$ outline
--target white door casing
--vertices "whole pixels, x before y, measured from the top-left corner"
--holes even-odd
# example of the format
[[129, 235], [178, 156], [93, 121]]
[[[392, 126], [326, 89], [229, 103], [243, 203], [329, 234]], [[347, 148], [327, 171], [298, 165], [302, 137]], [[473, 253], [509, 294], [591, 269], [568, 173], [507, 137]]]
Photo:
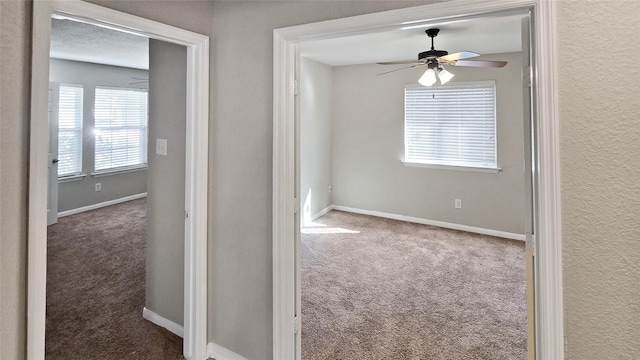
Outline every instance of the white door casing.
[[530, 12], [533, 24], [532, 43], [532, 71], [535, 121], [535, 182], [537, 186], [534, 202], [537, 233], [535, 255], [536, 359], [553, 360], [564, 358], [561, 247], [560, 191], [557, 112], [555, 40], [554, 27], [554, 3], [546, 0], [471, 0], [467, 1], [452, 1], [291, 27], [274, 30], [274, 118], [273, 143], [273, 358], [281, 360], [296, 359], [296, 307], [297, 295], [295, 270], [296, 266], [295, 228], [296, 190], [296, 150], [297, 138], [294, 84], [296, 79], [297, 45], [303, 42], [340, 37], [383, 29], [398, 28], [407, 23], [430, 23], [453, 19], [493, 16], [512, 11]]
[[185, 46], [187, 50], [186, 176], [185, 187], [185, 242], [184, 333], [183, 352], [187, 359], [203, 360], [207, 358], [207, 206], [209, 96], [209, 37], [171, 26], [78, 0], [54, 0], [50, 1], [34, 1], [33, 6], [31, 107], [29, 187], [27, 322], [27, 360], [44, 360], [45, 330], [47, 211], [49, 134], [47, 120], [48, 105], [49, 53], [51, 26], [51, 16], [55, 14], [86, 23], [132, 33]]

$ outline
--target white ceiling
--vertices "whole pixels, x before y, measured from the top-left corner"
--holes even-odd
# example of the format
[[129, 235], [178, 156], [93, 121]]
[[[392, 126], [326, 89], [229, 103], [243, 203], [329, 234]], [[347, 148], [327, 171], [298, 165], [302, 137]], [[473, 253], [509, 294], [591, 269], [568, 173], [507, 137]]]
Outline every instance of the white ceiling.
[[[464, 50], [484, 54], [490, 54], [508, 52], [517, 52], [521, 50], [520, 20], [524, 14], [453, 21], [435, 24], [409, 24], [407, 28], [389, 29], [383, 31], [333, 39], [303, 42], [300, 47], [300, 55], [331, 66], [362, 64], [379, 62], [417, 59], [417, 53], [430, 49], [430, 40], [423, 30], [437, 26], [441, 31], [435, 39], [435, 48], [453, 53]], [[65, 19], [52, 18], [52, 25], [50, 57], [56, 58], [144, 69], [148, 69], [148, 38]]]
[[135, 68], [142, 69], [148, 69], [148, 38], [119, 31], [108, 29], [71, 20], [52, 18], [51, 44], [50, 57], [55, 58]]
[[417, 59], [418, 53], [429, 50], [431, 45], [430, 38], [423, 32], [428, 28], [441, 28], [440, 32], [435, 39], [435, 48], [453, 53], [465, 50], [483, 54], [490, 54], [521, 51], [521, 20], [525, 15], [512, 15], [506, 16], [454, 21], [445, 23], [418, 25], [408, 25], [404, 28], [393, 29], [379, 32], [333, 39], [304, 42], [300, 46], [300, 55], [327, 65], [336, 66], [374, 63], [379, 62]]

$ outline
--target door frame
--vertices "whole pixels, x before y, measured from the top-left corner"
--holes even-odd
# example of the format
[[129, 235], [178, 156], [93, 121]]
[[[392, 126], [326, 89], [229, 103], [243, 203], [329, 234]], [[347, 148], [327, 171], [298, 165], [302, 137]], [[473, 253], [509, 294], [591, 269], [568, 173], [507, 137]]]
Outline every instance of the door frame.
[[187, 47], [187, 82], [185, 200], [186, 217], [185, 221], [184, 286], [184, 333], [183, 352], [186, 359], [207, 359], [207, 207], [208, 175], [209, 73], [209, 37], [165, 24], [78, 0], [52, 0], [48, 1], [35, 1], [33, 5], [30, 143], [28, 235], [27, 336], [27, 358], [31, 360], [44, 360], [45, 349], [47, 230], [46, 208], [47, 196], [47, 169], [49, 134], [47, 122], [49, 78], [49, 56], [51, 29], [51, 16], [55, 14], [79, 21], [181, 45]]
[[534, 216], [537, 233], [534, 249], [535, 325], [535, 357], [540, 360], [553, 360], [564, 358], [563, 300], [562, 281], [559, 144], [556, 75], [555, 4], [547, 0], [460, 0], [389, 11], [284, 28], [274, 30], [273, 196], [273, 260], [273, 359], [289, 360], [296, 359], [295, 337], [300, 325], [295, 310], [295, 217], [299, 201], [296, 197], [296, 145], [297, 140], [295, 95], [298, 57], [297, 47], [301, 42], [341, 37], [399, 27], [408, 24], [438, 22], [446, 20], [487, 16], [515, 11], [529, 11], [533, 22], [532, 45], [532, 78], [535, 101], [532, 105], [535, 115], [536, 147], [534, 176], [536, 187]]

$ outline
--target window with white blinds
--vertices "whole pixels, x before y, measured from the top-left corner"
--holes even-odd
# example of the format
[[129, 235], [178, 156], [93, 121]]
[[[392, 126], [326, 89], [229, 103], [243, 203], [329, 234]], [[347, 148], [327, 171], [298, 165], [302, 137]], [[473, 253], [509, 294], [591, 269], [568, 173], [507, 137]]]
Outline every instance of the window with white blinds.
[[58, 176], [61, 177], [81, 174], [82, 170], [83, 108], [83, 88], [81, 85], [69, 84], [60, 84], [59, 88], [58, 109]]
[[95, 94], [95, 122], [94, 126], [95, 138], [95, 171], [98, 172], [131, 167], [142, 167], [147, 165], [147, 149], [148, 99], [146, 90], [103, 87], [96, 87]]
[[434, 87], [425, 87], [418, 85], [406, 85], [405, 90], [405, 163], [410, 163], [497, 169], [496, 120], [495, 81], [460, 83]]

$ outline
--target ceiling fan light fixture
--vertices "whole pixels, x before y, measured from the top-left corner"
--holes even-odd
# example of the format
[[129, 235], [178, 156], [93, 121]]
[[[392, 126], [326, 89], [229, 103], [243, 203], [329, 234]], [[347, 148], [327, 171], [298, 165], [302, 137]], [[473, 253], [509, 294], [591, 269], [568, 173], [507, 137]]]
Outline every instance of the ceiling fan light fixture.
[[438, 76], [440, 80], [440, 83], [443, 85], [450, 81], [455, 75], [451, 73], [445, 69], [441, 68], [439, 68], [438, 72]]
[[424, 86], [431, 86], [435, 84], [437, 80], [435, 71], [430, 68], [425, 71], [423, 75], [419, 78], [418, 83]]

